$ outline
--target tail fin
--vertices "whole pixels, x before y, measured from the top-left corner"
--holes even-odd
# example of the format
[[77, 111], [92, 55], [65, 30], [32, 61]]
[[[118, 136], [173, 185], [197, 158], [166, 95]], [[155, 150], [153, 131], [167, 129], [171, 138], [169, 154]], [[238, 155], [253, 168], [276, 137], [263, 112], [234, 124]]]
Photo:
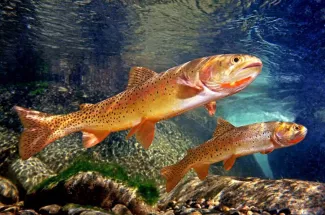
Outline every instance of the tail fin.
[[161, 171], [161, 175], [166, 178], [167, 182], [166, 183], [166, 191], [169, 192], [175, 187], [188, 171], [189, 169], [182, 161], [174, 165], [164, 167]]
[[49, 118], [51, 115], [32, 110], [26, 109], [15, 105], [14, 109], [18, 114], [21, 121], [24, 127], [24, 130], [21, 135], [19, 145], [19, 154], [23, 160], [27, 159], [35, 154], [39, 152], [46, 146], [57, 138], [54, 138], [53, 131], [50, 126], [51, 119]]

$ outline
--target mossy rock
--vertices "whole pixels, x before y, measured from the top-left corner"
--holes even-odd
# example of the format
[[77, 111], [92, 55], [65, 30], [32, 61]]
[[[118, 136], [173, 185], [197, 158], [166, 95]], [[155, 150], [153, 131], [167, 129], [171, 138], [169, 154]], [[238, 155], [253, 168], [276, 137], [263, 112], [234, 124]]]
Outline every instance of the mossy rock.
[[141, 176], [133, 177], [128, 176], [124, 168], [119, 165], [110, 163], [95, 161], [85, 157], [81, 157], [75, 161], [72, 165], [60, 173], [56, 176], [47, 179], [35, 187], [26, 197], [24, 206], [37, 209], [43, 206], [51, 204], [65, 205], [67, 203], [72, 203], [99, 207], [105, 210], [109, 210], [117, 204], [124, 204], [134, 214], [146, 214], [154, 209], [150, 206], [157, 202], [159, 197], [159, 191], [154, 181], [143, 178]]
[[138, 175], [133, 177], [128, 176], [125, 169], [121, 166], [117, 164], [98, 161], [94, 161], [87, 157], [82, 156], [75, 160], [73, 164], [63, 171], [56, 176], [48, 178], [34, 188], [32, 191], [36, 192], [34, 191], [45, 189], [50, 189], [58, 184], [63, 182], [67, 180], [80, 172], [84, 172], [91, 171], [100, 173], [103, 176], [111, 179], [117, 182], [117, 183], [121, 183], [136, 190], [136, 194], [145, 202], [150, 205], [154, 204], [158, 201], [159, 197], [159, 192], [156, 183], [152, 180], [143, 177]]

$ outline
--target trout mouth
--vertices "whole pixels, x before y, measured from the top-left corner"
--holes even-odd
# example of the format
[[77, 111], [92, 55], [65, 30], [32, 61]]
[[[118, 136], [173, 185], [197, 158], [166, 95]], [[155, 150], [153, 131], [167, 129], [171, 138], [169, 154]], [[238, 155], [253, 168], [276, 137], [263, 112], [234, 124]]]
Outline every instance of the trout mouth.
[[203, 81], [203, 84], [212, 91], [214, 92], [218, 92], [223, 89], [228, 88], [229, 90], [232, 89], [236, 91], [243, 89], [255, 79], [261, 71], [263, 65], [261, 61], [257, 61], [252, 63], [251, 63], [244, 65], [243, 65], [229, 74], [227, 78], [224, 79], [226, 80], [220, 81], [213, 81], [211, 80], [204, 83]]
[[235, 80], [233, 81], [225, 82], [220, 84], [221, 87], [228, 88], [238, 88], [242, 89], [243, 88], [253, 81], [261, 71], [262, 65], [262, 63], [260, 62], [255, 62], [247, 65], [238, 70], [237, 70], [231, 75], [233, 76]]
[[262, 67], [262, 63], [260, 62], [254, 62], [256, 63], [252, 63], [247, 66], [241, 69], [243, 70], [248, 68], [257, 67]]

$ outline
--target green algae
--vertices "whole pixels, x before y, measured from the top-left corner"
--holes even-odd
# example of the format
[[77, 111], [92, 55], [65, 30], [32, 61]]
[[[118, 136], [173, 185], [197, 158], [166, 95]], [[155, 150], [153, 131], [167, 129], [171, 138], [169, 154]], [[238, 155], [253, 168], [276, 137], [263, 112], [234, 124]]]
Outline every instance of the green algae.
[[46, 89], [50, 86], [49, 85], [47, 82], [33, 82], [28, 85], [32, 87], [33, 88], [35, 89], [31, 91], [30, 90], [29, 95], [31, 95], [32, 96], [44, 94]]
[[153, 180], [149, 180], [139, 175], [133, 176], [128, 176], [126, 170], [121, 166], [117, 164], [98, 161], [93, 160], [85, 156], [76, 159], [71, 165], [57, 175], [49, 178], [45, 180], [38, 185], [33, 188], [31, 192], [39, 190], [50, 188], [54, 186], [59, 183], [61, 183], [80, 172], [85, 172], [90, 171], [97, 172], [106, 177], [108, 177], [124, 184], [130, 187], [135, 188], [138, 195], [145, 202], [150, 205], [157, 203], [159, 196], [159, 192], [158, 188], [156, 184]]

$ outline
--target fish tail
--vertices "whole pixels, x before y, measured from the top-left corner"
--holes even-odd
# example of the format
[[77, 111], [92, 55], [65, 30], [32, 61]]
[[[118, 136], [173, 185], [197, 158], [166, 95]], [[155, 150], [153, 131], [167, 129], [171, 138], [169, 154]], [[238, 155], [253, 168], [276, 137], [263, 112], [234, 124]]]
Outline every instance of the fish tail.
[[173, 165], [164, 167], [161, 171], [161, 175], [167, 180], [166, 183], [166, 191], [169, 192], [174, 188], [189, 170], [189, 169], [188, 165], [184, 161], [184, 159], [179, 162]]
[[28, 109], [23, 108], [18, 106], [14, 106], [14, 110], [17, 112], [20, 119], [24, 127], [24, 130], [21, 135], [19, 145], [19, 154], [23, 160], [27, 159], [35, 154], [39, 152], [50, 143], [59, 138], [66, 135], [63, 129], [59, 129], [56, 123], [62, 122], [62, 115], [58, 115], [56, 116]]

